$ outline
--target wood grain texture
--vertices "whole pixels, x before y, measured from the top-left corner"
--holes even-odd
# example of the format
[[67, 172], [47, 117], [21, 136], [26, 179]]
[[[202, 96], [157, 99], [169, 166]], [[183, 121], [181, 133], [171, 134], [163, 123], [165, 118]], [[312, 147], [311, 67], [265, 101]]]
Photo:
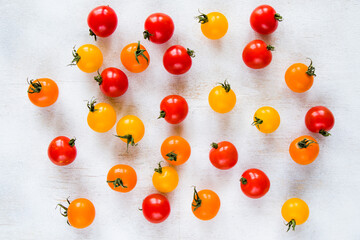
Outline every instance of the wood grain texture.
[[[0, 65], [2, 76], [0, 111], [1, 132], [0, 239], [9, 239], [266, 239], [360, 239], [356, 219], [360, 214], [359, 146], [358, 141], [360, 109], [359, 101], [360, 49], [358, 45], [360, 4], [358, 0], [310, 1], [266, 1], [285, 17], [277, 31], [270, 36], [260, 36], [251, 29], [249, 21], [250, 12], [264, 1], [221, 1], [217, 0], [181, 1], [87, 1], [21, 1], [17, 0], [1, 2], [0, 29]], [[96, 41], [104, 55], [104, 67], [120, 67], [129, 77], [129, 90], [124, 96], [114, 99], [104, 98], [91, 74], [82, 73], [77, 67], [69, 67], [72, 47], [95, 42], [88, 36], [87, 15], [91, 9], [102, 4], [108, 4], [117, 11], [119, 23], [116, 32], [109, 38]], [[179, 185], [174, 192], [167, 194], [171, 204], [171, 215], [164, 223], [156, 225], [148, 223], [138, 210], [145, 196], [156, 191], [151, 182], [153, 169], [161, 158], [160, 145], [165, 138], [177, 133], [188, 140], [192, 148], [192, 154], [187, 164], [177, 167], [180, 177]], [[143, 120], [146, 128], [145, 136], [138, 146], [126, 153], [126, 146], [113, 136], [115, 129], [103, 134], [94, 133], [86, 124], [87, 109], [85, 101], [93, 96], [113, 105], [117, 112], [118, 119], [127, 114], [135, 114]], [[144, 72], [139, 74], [128, 73], [121, 64], [119, 55], [123, 47], [142, 38], [144, 19], [153, 12], [165, 12], [173, 18], [176, 32], [168, 43], [157, 45], [142, 40], [151, 57], [150, 67]], [[306, 110], [315, 105], [325, 105], [335, 114], [336, 122], [330, 138], [318, 137], [321, 152], [317, 160], [308, 166], [301, 166], [294, 163], [287, 152], [290, 142], [297, 137], [309, 133], [304, 124]], [[71, 228], [55, 209], [57, 203], [65, 200], [69, 195], [71, 199], [82, 197], [90, 199], [96, 207], [96, 219], [89, 228], [81, 230]], [[59, 99], [53, 106], [42, 109], [33, 106], [27, 98], [26, 78], [48, 77], [57, 81], [60, 91]], [[303, 94], [295, 94], [288, 89], [284, 80], [285, 69], [295, 62], [306, 62], [308, 56], [313, 60], [317, 76], [311, 90]], [[195, 218], [191, 212], [192, 184], [199, 189], [209, 188], [217, 192], [221, 199], [221, 206], [218, 216], [211, 221], [203, 222]], [[167, 73], [162, 65], [162, 53], [173, 44], [180, 44], [196, 50], [192, 68], [186, 75], [174, 77]], [[249, 70], [241, 60], [242, 47], [257, 37], [277, 47], [271, 64], [263, 70]], [[56, 167], [47, 158], [47, 147], [51, 140], [58, 135], [77, 136], [78, 156], [74, 163], [65, 167]], [[251, 167], [257, 167], [266, 172], [271, 182], [270, 192], [263, 199], [253, 200], [245, 197], [238, 186], [241, 173]], [[221, 40], [212, 41], [205, 38], [194, 18], [198, 9], [204, 12], [220, 11], [229, 18], [228, 34]], [[172, 126], [157, 118], [160, 101], [169, 94], [179, 94], [186, 98], [190, 108], [188, 117], [181, 125]], [[226, 115], [215, 114], [208, 105], [207, 96], [216, 83], [227, 78], [239, 99], [233, 111]], [[209, 143], [228, 139], [235, 144], [239, 153], [239, 163], [227, 172], [215, 169], [208, 159]], [[106, 184], [107, 171], [114, 165], [120, 163], [130, 164], [138, 173], [138, 184], [132, 192], [123, 194], [112, 191]], [[310, 208], [310, 218], [294, 232], [287, 233], [280, 211], [282, 205], [289, 197], [299, 197], [305, 200]], [[281, 116], [281, 125], [274, 134], [264, 135], [251, 126], [252, 117], [257, 108], [267, 105], [276, 108]]]

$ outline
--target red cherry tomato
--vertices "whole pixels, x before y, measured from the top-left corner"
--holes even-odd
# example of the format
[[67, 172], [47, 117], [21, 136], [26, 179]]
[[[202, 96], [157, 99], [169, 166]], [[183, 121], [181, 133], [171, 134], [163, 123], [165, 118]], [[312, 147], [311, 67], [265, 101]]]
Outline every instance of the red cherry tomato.
[[209, 156], [211, 163], [217, 168], [222, 170], [226, 170], [231, 168], [236, 165], [236, 164], [238, 160], [238, 153], [236, 148], [232, 143], [225, 141], [224, 141], [217, 143], [213, 143], [211, 144], [212, 148], [210, 151]]
[[111, 68], [107, 68], [102, 71], [101, 76], [100, 73], [99, 75], [93, 78], [99, 83], [100, 89], [106, 96], [111, 97], [118, 97], [122, 95], [127, 91], [128, 87], [128, 79], [125, 73], [119, 69], [118, 68], [110, 67]]
[[173, 124], [177, 124], [183, 121], [186, 117], [188, 113], [188, 105], [185, 99], [182, 97], [178, 95], [169, 95], [162, 100], [160, 106], [160, 116], [157, 118], [164, 118], [168, 123]]
[[154, 13], [149, 16], [146, 20], [144, 26], [145, 30], [143, 33], [145, 39], [149, 39], [152, 42], [157, 44], [161, 44], [166, 42], [172, 37], [174, 30], [174, 24], [170, 16], [167, 15], [163, 13]]
[[185, 48], [179, 45], [175, 45], [167, 49], [163, 57], [163, 63], [166, 70], [170, 73], [176, 75], [184, 74], [185, 73], [191, 68], [192, 62], [191, 58], [195, 56], [194, 51], [189, 49], [189, 48], [185, 49]]
[[332, 135], [327, 131], [329, 131], [333, 128], [335, 121], [334, 117], [331, 111], [325, 107], [321, 106], [317, 106], [312, 108], [306, 113], [305, 120], [306, 127], [312, 132], [319, 133], [324, 136], [327, 136]]
[[48, 156], [51, 161], [55, 164], [60, 166], [64, 166], [69, 164], [73, 162], [75, 159], [77, 154], [77, 150], [75, 144], [75, 139], [70, 139], [67, 137], [63, 136], [59, 136], [52, 140], [48, 148]]
[[160, 223], [166, 220], [170, 213], [170, 204], [167, 198], [164, 196], [160, 194], [151, 194], [144, 199], [142, 205], [142, 211], [144, 216], [149, 222], [154, 223]]
[[270, 186], [270, 182], [268, 178], [264, 172], [258, 169], [252, 168], [254, 169], [249, 169], [244, 172], [240, 180], [241, 189], [245, 195], [249, 197], [254, 199], [259, 198], [265, 195], [269, 190]]
[[275, 9], [268, 5], [262, 5], [255, 8], [250, 17], [250, 23], [253, 30], [261, 34], [270, 34], [274, 32], [277, 29], [278, 25], [278, 21], [282, 21], [282, 18], [280, 14], [276, 13]]
[[107, 37], [113, 33], [116, 29], [117, 25], [117, 16], [115, 12], [111, 7], [107, 6], [99, 6], [92, 10], [89, 14], [87, 19], [88, 25], [90, 29], [90, 35], [95, 37], [95, 41], [97, 36], [100, 37]]
[[267, 45], [264, 41], [260, 40], [254, 40], [247, 44], [243, 51], [242, 56], [244, 63], [249, 67], [254, 69], [258, 69], [263, 68], [270, 64], [270, 63], [272, 59], [272, 55], [271, 51], [273, 51], [274, 47], [270, 45]]

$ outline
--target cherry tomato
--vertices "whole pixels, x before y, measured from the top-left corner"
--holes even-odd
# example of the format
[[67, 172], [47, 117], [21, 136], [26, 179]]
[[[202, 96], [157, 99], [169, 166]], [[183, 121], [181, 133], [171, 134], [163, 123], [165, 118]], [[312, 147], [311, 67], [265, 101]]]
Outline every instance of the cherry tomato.
[[118, 192], [124, 192], [122, 193], [130, 192], [136, 186], [137, 180], [137, 176], [135, 171], [131, 166], [122, 164], [120, 164], [113, 166], [109, 171], [107, 177], [107, 182], [110, 188]]
[[217, 214], [220, 208], [220, 199], [216, 193], [214, 191], [206, 189], [201, 191], [197, 192], [195, 186], [194, 188], [194, 192], [192, 206], [192, 211], [195, 216], [201, 220], [209, 220], [215, 217]]
[[183, 121], [186, 117], [188, 113], [188, 105], [185, 99], [182, 97], [178, 95], [169, 95], [162, 100], [160, 106], [160, 115], [157, 119], [164, 118], [168, 123], [173, 124], [177, 124]]
[[101, 133], [109, 131], [115, 124], [116, 122], [116, 113], [114, 109], [110, 104], [104, 103], [99, 103], [95, 105], [96, 101], [96, 99], [92, 99], [91, 101], [88, 101], [87, 106], [89, 110], [88, 116], [87, 117], [87, 121], [90, 128], [95, 131]]
[[254, 40], [252, 41], [246, 45], [243, 51], [242, 56], [244, 63], [249, 67], [255, 69], [260, 69], [265, 67], [269, 65], [272, 59], [272, 55], [271, 51], [273, 51], [274, 47], [270, 45], [268, 45], [264, 42], [261, 40]]
[[147, 51], [144, 46], [140, 44], [139, 40], [138, 43], [133, 43], [129, 44], [123, 48], [120, 56], [121, 60], [122, 63], [127, 70], [134, 73], [138, 73], [142, 72], [149, 66], [150, 62], [150, 57]]
[[171, 192], [172, 191], [177, 187], [179, 179], [177, 171], [172, 167], [168, 166], [167, 167], [163, 167], [161, 166], [161, 162], [158, 163], [159, 167], [154, 169], [154, 173], [152, 179], [153, 184], [156, 189], [160, 192], [165, 193]]
[[225, 80], [224, 83], [220, 83], [220, 86], [218, 86], [212, 89], [208, 97], [208, 99], [210, 106], [215, 112], [222, 113], [226, 113], [232, 110], [234, 107], [236, 103], [236, 96], [234, 92], [231, 88], [229, 83]]
[[319, 146], [317, 142], [313, 137], [307, 135], [296, 138], [290, 145], [289, 150], [289, 151], [291, 158], [297, 163], [302, 165], [306, 165], [312, 163], [317, 157], [319, 153]]
[[116, 29], [118, 20], [115, 12], [111, 7], [107, 6], [100, 6], [95, 8], [90, 12], [88, 16], [87, 21], [89, 27], [90, 35], [95, 37], [95, 41], [97, 40], [97, 36], [100, 37], [107, 37], [111, 35]]
[[231, 143], [227, 141], [223, 141], [218, 143], [213, 143], [211, 144], [212, 148], [210, 151], [209, 156], [210, 162], [211, 160], [212, 165], [219, 169], [224, 170], [230, 169], [231, 168], [236, 165], [236, 164], [238, 160], [238, 153], [236, 147]]
[[268, 5], [261, 5], [256, 8], [255, 8], [250, 17], [250, 23], [253, 30], [261, 34], [270, 34], [274, 32], [277, 28], [278, 26], [278, 22], [280, 22], [283, 20], [282, 16], [278, 13], [276, 13], [275, 9]]
[[46, 107], [51, 105], [55, 103], [57, 99], [59, 94], [59, 90], [57, 84], [52, 80], [48, 78], [41, 78], [34, 80], [30, 80], [28, 90], [28, 97], [33, 104], [39, 107]]
[[214, 40], [222, 38], [227, 33], [228, 27], [228, 22], [226, 18], [222, 13], [218, 12], [212, 12], [208, 14], [205, 14], [201, 13], [201, 15], [197, 16], [198, 22], [201, 23], [201, 30], [204, 35], [208, 38]]
[[300, 225], [304, 223], [308, 219], [309, 215], [309, 208], [307, 204], [302, 200], [298, 198], [291, 198], [286, 201], [283, 205], [281, 211], [283, 218], [289, 223], [285, 224], [288, 226], [287, 232], [288, 231], [292, 228], [294, 231], [296, 225]]
[[333, 128], [335, 121], [334, 117], [331, 111], [325, 107], [321, 106], [317, 106], [312, 108], [306, 113], [305, 120], [306, 127], [312, 132], [319, 133], [324, 136], [328, 136], [332, 135], [327, 131], [329, 131]]
[[246, 196], [256, 199], [262, 197], [269, 191], [270, 187], [270, 182], [266, 174], [262, 171], [258, 169], [252, 168], [254, 169], [249, 169], [244, 172], [240, 180], [241, 189]]
[[151, 194], [144, 199], [142, 205], [142, 211], [144, 216], [149, 222], [154, 223], [160, 223], [166, 220], [169, 215], [171, 210], [170, 208], [170, 204], [167, 198], [164, 196], [160, 194]]
[[[87, 199], [83, 198], [79, 198], [74, 200], [70, 203], [70, 202], [67, 198], [67, 201], [69, 205], [68, 207], [62, 206], [64, 205], [60, 204], [57, 205], [61, 207], [60, 212], [63, 216], [68, 218], [68, 223], [72, 226], [76, 228], [85, 228], [89, 226], [93, 221], [95, 217], [95, 208], [91, 201]], [[61, 209], [63, 209], [63, 212], [61, 212]]]
[[81, 71], [88, 73], [96, 72], [102, 65], [103, 61], [103, 57], [102, 53], [99, 48], [94, 45], [90, 44], [85, 44], [80, 47], [76, 52], [75, 47], [73, 51], [73, 56], [74, 58], [71, 63], [70, 65], [74, 65], [76, 64]]
[[267, 106], [259, 108], [255, 113], [254, 116], [254, 120], [252, 124], [258, 128], [258, 130], [264, 133], [271, 133], [273, 132], [279, 127], [280, 123], [280, 117], [278, 113], [274, 108]]
[[167, 15], [163, 13], [152, 13], [146, 20], [144, 26], [145, 31], [143, 32], [144, 38], [149, 40], [154, 43], [159, 44], [165, 43], [166, 42], [172, 37], [174, 30], [174, 25], [173, 21], [170, 16]]
[[128, 79], [125, 73], [119, 69], [118, 68], [110, 67], [111, 68], [107, 68], [102, 71], [101, 76], [98, 72], [98, 76], [94, 77], [95, 80], [99, 83], [100, 89], [106, 96], [111, 97], [118, 97], [122, 95], [127, 91], [128, 87]]
[[75, 138], [73, 139], [69, 139], [68, 137], [64, 136], [61, 136], [54, 138], [49, 145], [48, 150], [48, 156], [51, 161], [55, 164], [60, 166], [64, 166], [69, 164], [73, 162], [75, 159], [77, 154], [77, 150], [75, 144]]
[[181, 165], [185, 163], [189, 158], [191, 154], [191, 148], [188, 142], [183, 138], [179, 136], [171, 136], [164, 140], [164, 141], [161, 146], [161, 153], [164, 159], [169, 163], [173, 165]]
[[310, 59], [311, 62], [309, 66], [304, 65], [306, 64], [300, 63], [296, 63], [290, 66], [287, 70], [285, 74], [285, 81], [288, 87], [293, 91], [299, 93], [305, 92], [311, 88], [313, 84], [314, 76], [316, 76], [315, 71], [315, 67], [313, 67], [312, 62]]
[[142, 121], [137, 117], [133, 115], [126, 115], [118, 121], [116, 128], [117, 135], [122, 141], [127, 143], [127, 151], [129, 145], [134, 146], [136, 146], [139, 141], [143, 138], [145, 131], [145, 127]]
[[192, 65], [192, 61], [191, 58], [195, 57], [194, 51], [189, 49], [189, 48], [185, 49], [185, 48], [179, 45], [174, 45], [167, 49], [163, 57], [163, 64], [166, 70], [170, 73], [176, 75], [184, 74], [184, 73], [188, 72]]

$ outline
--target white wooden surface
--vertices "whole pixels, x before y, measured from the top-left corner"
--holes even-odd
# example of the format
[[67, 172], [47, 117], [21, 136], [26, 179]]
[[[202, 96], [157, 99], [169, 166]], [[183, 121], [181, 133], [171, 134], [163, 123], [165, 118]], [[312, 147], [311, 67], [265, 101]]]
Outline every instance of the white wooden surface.
[[[217, 0], [183, 1], [45, 1], [3, 1], [0, 5], [0, 48], [1, 89], [0, 114], [1, 132], [0, 239], [289, 239], [360, 239], [357, 220], [360, 214], [359, 175], [359, 102], [360, 48], [358, 42], [360, 31], [358, 26], [360, 6], [358, 0], [340, 0], [266, 1], [285, 17], [275, 33], [266, 37], [257, 35], [250, 27], [249, 18], [251, 11], [265, 1], [223, 1]], [[116, 32], [109, 38], [96, 41], [105, 56], [103, 68], [113, 66], [125, 70], [130, 82], [128, 93], [116, 100], [103, 97], [92, 74], [83, 73], [76, 67], [69, 67], [72, 47], [95, 42], [88, 36], [87, 15], [91, 9], [102, 4], [108, 4], [117, 11], [119, 23]], [[146, 195], [156, 192], [151, 181], [153, 169], [161, 158], [160, 147], [163, 140], [173, 134], [180, 134], [191, 143], [192, 154], [188, 163], [177, 168], [180, 178], [178, 189], [167, 195], [171, 204], [171, 215], [164, 223], [156, 225], [148, 223], [138, 209]], [[94, 133], [86, 124], [87, 109], [85, 101], [93, 96], [116, 107], [118, 119], [127, 114], [135, 114], [145, 122], [146, 130], [143, 140], [127, 154], [125, 145], [113, 136], [115, 128], [104, 134]], [[119, 58], [121, 50], [126, 44], [142, 39], [143, 24], [147, 16], [154, 12], [165, 12], [173, 18], [176, 32], [168, 43], [157, 45], [142, 40], [151, 56], [151, 66], [143, 73], [133, 74], [124, 69]], [[287, 147], [294, 138], [309, 133], [304, 124], [306, 110], [315, 105], [324, 105], [334, 112], [336, 121], [330, 138], [317, 137], [321, 151], [317, 160], [309, 166], [296, 165], [290, 158]], [[96, 219], [89, 228], [81, 230], [69, 227], [54, 206], [68, 196], [72, 199], [83, 197], [90, 199], [96, 207]], [[312, 57], [318, 75], [311, 90], [304, 94], [295, 94], [286, 87], [284, 76], [286, 68], [294, 62], [306, 62], [306, 57]], [[26, 78], [49, 77], [57, 81], [60, 91], [59, 99], [53, 106], [43, 109], [33, 106], [27, 98]], [[217, 192], [221, 199], [221, 206], [218, 216], [211, 221], [203, 222], [195, 218], [191, 212], [192, 185], [196, 185], [198, 189], [209, 188]], [[181, 44], [197, 51], [191, 70], [183, 76], [175, 77], [167, 73], [162, 65], [162, 53], [172, 44]], [[271, 65], [262, 70], [251, 70], [244, 65], [241, 56], [243, 47], [250, 41], [257, 38], [263, 39], [276, 47]], [[68, 167], [56, 167], [47, 158], [47, 147], [51, 140], [58, 135], [77, 136], [78, 158]], [[260, 168], [266, 172], [271, 182], [270, 192], [262, 199], [254, 200], [245, 197], [239, 187], [239, 176], [250, 167]], [[190, 108], [188, 118], [180, 125], [175, 127], [157, 119], [160, 101], [168, 94], [180, 94], [186, 98]], [[194, 17], [199, 9], [204, 12], [219, 11], [227, 16], [229, 23], [228, 34], [218, 42], [205, 39]], [[214, 168], [208, 160], [209, 143], [228, 139], [235, 144], [240, 156], [238, 164], [230, 171], [221, 171]], [[208, 105], [207, 97], [214, 84], [227, 78], [239, 100], [234, 110], [226, 115], [215, 114]], [[112, 191], [105, 182], [108, 170], [117, 163], [131, 164], [138, 173], [138, 184], [132, 192], [123, 194]], [[283, 202], [291, 197], [301, 197], [310, 206], [310, 217], [306, 223], [297, 227], [296, 231], [287, 233], [280, 212]], [[275, 133], [266, 136], [250, 125], [256, 109], [265, 105], [273, 106], [281, 114], [281, 125]]]

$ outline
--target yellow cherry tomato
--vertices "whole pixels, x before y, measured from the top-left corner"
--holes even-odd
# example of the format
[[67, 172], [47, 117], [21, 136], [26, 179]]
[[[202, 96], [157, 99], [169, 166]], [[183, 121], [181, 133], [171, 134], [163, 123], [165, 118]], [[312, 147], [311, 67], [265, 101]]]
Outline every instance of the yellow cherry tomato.
[[234, 107], [236, 103], [236, 96], [234, 92], [231, 88], [229, 83], [225, 80], [224, 83], [220, 83], [221, 85], [216, 87], [212, 89], [209, 95], [208, 99], [210, 106], [215, 112], [222, 113], [226, 113], [232, 110]]
[[96, 101], [96, 99], [91, 99], [93, 100], [89, 101], [87, 105], [89, 109], [89, 114], [88, 112], [87, 120], [88, 124], [92, 130], [103, 133], [108, 131], [115, 125], [116, 121], [116, 113], [113, 107], [110, 105], [106, 103], [99, 103], [95, 105]]
[[274, 108], [267, 106], [259, 108], [256, 112], [255, 111], [254, 120], [252, 124], [258, 128], [258, 130], [264, 133], [271, 133], [273, 132], [279, 127], [280, 123], [280, 117], [278, 113]]
[[117, 124], [116, 129], [117, 135], [122, 141], [127, 143], [127, 149], [130, 143], [131, 146], [136, 146], [139, 141], [143, 138], [145, 131], [145, 127], [142, 121], [137, 117], [133, 115], [127, 115], [120, 119]]
[[288, 227], [287, 231], [289, 231], [291, 227], [294, 231], [296, 225], [300, 225], [304, 223], [308, 219], [309, 215], [309, 208], [307, 204], [302, 199], [296, 198], [291, 198], [286, 201], [283, 205], [281, 211], [283, 218], [288, 222], [287, 225]]
[[222, 38], [227, 32], [228, 28], [228, 22], [226, 18], [222, 13], [218, 12], [212, 12], [208, 14], [204, 14], [202, 12], [201, 15], [197, 16], [198, 19], [201, 24], [201, 30], [204, 35], [208, 38], [214, 40]]
[[168, 166], [166, 167], [162, 167], [160, 161], [159, 166], [159, 167], [154, 169], [154, 171], [155, 171], [153, 175], [152, 180], [154, 186], [158, 191], [163, 193], [167, 193], [172, 191], [177, 187], [179, 179], [177, 171], [172, 167]]
[[90, 44], [85, 44], [80, 47], [77, 51], [74, 48], [73, 52], [73, 56], [74, 58], [71, 64], [74, 65], [76, 64], [81, 71], [88, 73], [97, 72], [102, 65], [103, 61], [103, 57], [102, 53], [99, 48], [94, 45]]

